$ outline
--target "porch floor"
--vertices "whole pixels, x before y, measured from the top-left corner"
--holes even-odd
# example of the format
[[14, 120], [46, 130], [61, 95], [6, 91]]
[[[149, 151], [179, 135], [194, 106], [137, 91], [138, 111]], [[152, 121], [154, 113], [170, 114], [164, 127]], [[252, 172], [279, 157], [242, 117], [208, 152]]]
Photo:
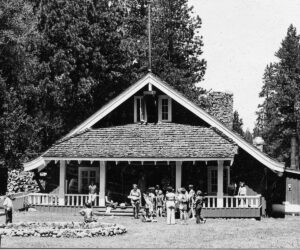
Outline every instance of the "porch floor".
[[[252, 218], [261, 219], [261, 206], [257, 207], [249, 207], [227, 208], [202, 208], [202, 215], [207, 218]], [[43, 212], [64, 213], [77, 213], [83, 207], [69, 206], [64, 206], [42, 205], [35, 205], [35, 208], [39, 211]], [[129, 206], [125, 208], [118, 207], [112, 210], [110, 214], [105, 214], [106, 208], [104, 207], [93, 207], [94, 214], [98, 216], [112, 216], [110, 215], [119, 216], [132, 216], [133, 212], [133, 208]], [[144, 209], [142, 206], [141, 213]]]

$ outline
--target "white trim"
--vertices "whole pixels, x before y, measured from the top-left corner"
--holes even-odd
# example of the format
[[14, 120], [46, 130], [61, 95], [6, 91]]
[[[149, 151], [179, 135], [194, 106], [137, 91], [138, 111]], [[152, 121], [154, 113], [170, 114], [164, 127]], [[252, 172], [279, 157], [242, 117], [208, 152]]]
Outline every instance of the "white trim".
[[29, 162], [23, 164], [24, 168], [24, 171], [30, 171], [38, 168], [41, 169], [42, 169], [49, 163], [43, 159], [45, 158], [42, 158], [41, 156]]
[[228, 161], [232, 159], [230, 158], [86, 158], [66, 157], [57, 157], [59, 158], [53, 157], [46, 157], [43, 159], [51, 161], [52, 160], [60, 160], [79, 161], [77, 160], [86, 161], [116, 161], [120, 162], [125, 161], [132, 162], [139, 161], [137, 162], [145, 161], [143, 162], [166, 161], [213, 161], [221, 160]]
[[161, 80], [150, 73], [149, 73], [133, 85], [106, 105], [104, 106], [93, 115], [78, 126], [66, 135], [69, 136], [73, 135], [76, 133], [84, 130], [89, 128], [104, 117], [113, 110], [145, 86], [150, 83], [155, 87], [159, 89], [166, 94], [171, 98], [189, 110], [203, 120], [212, 126], [216, 128], [235, 142], [239, 146], [264, 165], [272, 170], [280, 172], [284, 172], [284, 163], [279, 162], [270, 158], [266, 155], [253, 146], [251, 145], [238, 135], [229, 129], [216, 119], [192, 102], [190, 101], [181, 94], [167, 85]]
[[[158, 100], [158, 121], [163, 122], [171, 122], [172, 120], [172, 100], [169, 96], [165, 95], [159, 95]], [[163, 100], [166, 99], [168, 100], [168, 118], [167, 120], [163, 120], [162, 117], [162, 100]]]

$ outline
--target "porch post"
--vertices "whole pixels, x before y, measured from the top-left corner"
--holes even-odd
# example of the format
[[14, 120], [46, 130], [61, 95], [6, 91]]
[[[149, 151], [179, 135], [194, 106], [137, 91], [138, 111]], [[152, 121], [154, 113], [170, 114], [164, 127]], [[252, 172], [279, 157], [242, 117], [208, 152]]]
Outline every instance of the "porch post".
[[99, 188], [99, 206], [105, 206], [105, 198], [106, 180], [106, 161], [100, 161], [100, 171]]
[[217, 188], [218, 186], [217, 195], [217, 207], [223, 207], [223, 188], [224, 170], [224, 162], [223, 160], [219, 160], [218, 163], [218, 183]]
[[181, 187], [182, 175], [182, 162], [180, 161], [176, 161], [176, 172], [175, 177], [176, 175], [176, 180], [175, 184], [176, 190], [177, 192], [177, 189]]
[[59, 205], [65, 205], [65, 187], [66, 171], [66, 161], [60, 160], [60, 167], [59, 184], [59, 194], [58, 196], [59, 200], [58, 199]]

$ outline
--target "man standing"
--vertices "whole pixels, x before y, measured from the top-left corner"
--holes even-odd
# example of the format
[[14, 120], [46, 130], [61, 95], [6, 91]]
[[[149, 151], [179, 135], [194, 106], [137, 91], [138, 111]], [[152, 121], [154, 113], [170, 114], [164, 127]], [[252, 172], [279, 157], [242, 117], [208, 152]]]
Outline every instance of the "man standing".
[[141, 192], [136, 184], [133, 184], [133, 188], [130, 193], [128, 198], [130, 198], [133, 209], [134, 218], [137, 219], [139, 218], [139, 212], [141, 200]]
[[192, 214], [192, 218], [196, 217], [195, 216], [194, 204], [195, 200], [195, 193], [193, 185], [189, 185], [188, 201], [189, 210], [188, 215], [189, 219]]
[[5, 200], [4, 201], [3, 206], [5, 210], [6, 220], [6, 224], [11, 223], [12, 223], [12, 217], [13, 209], [12, 196], [9, 192], [6, 196]]

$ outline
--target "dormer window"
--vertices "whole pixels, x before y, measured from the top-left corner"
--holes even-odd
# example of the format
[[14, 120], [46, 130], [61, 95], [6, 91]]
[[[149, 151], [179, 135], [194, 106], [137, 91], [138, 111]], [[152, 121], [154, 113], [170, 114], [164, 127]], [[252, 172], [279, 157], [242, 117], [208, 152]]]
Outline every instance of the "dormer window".
[[158, 114], [158, 120], [164, 122], [171, 122], [172, 120], [172, 105], [171, 98], [165, 95], [161, 95], [160, 97], [159, 95], [159, 102], [158, 109], [159, 107]]
[[141, 122], [145, 121], [147, 117], [146, 116], [146, 106], [145, 104], [142, 96], [134, 96], [134, 122]]

